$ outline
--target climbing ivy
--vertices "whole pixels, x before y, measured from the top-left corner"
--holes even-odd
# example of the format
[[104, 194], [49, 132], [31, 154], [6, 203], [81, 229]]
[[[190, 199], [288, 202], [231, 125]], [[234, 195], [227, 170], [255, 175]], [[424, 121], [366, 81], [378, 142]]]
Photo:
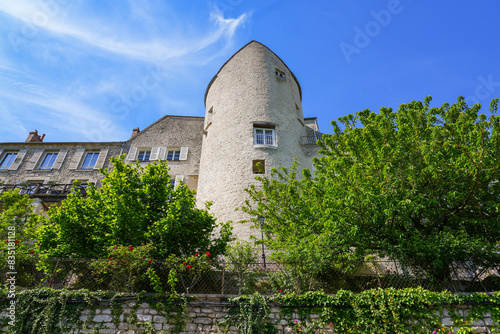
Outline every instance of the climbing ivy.
[[[181, 331], [185, 324], [184, 319], [187, 315], [186, 310], [188, 299], [182, 295], [164, 293], [148, 296], [143, 293], [135, 295], [124, 293], [113, 293], [100, 291], [76, 290], [57, 290], [46, 288], [23, 290], [16, 294], [16, 312], [14, 326], [7, 326], [10, 319], [3, 319], [2, 325], [7, 327], [9, 334], [19, 333], [28, 334], [63, 334], [74, 333], [75, 329], [93, 329], [93, 333], [106, 328], [105, 324], [92, 322], [98, 308], [102, 308], [103, 304], [109, 305], [112, 321], [116, 327], [121, 322], [125, 322], [139, 326], [145, 326], [146, 333], [152, 325], [139, 322], [137, 318], [137, 312], [142, 302], [149, 302], [151, 308], [155, 309], [159, 315], [166, 317], [174, 327], [171, 331], [177, 333]], [[122, 305], [126, 301], [133, 301], [128, 314], [121, 321], [120, 316], [125, 315]], [[0, 307], [5, 308], [8, 304], [4, 293]], [[87, 317], [81, 317], [85, 310], [91, 311]], [[151, 303], [150, 299], [154, 299]]]
[[[228, 331], [230, 326], [235, 326], [241, 334], [278, 333], [274, 323], [279, 320], [270, 318], [271, 306], [279, 307], [281, 320], [285, 320], [288, 325], [290, 333], [302, 333], [321, 334], [333, 331], [337, 333], [412, 333], [463, 334], [472, 332], [470, 327], [473, 323], [490, 318], [493, 326], [492, 333], [500, 330], [500, 292], [489, 294], [482, 293], [456, 294], [449, 292], [433, 292], [419, 288], [398, 290], [392, 289], [375, 289], [357, 293], [342, 290], [334, 295], [328, 295], [322, 292], [309, 292], [301, 295], [292, 293], [269, 296], [263, 296], [257, 293], [228, 299], [232, 304], [224, 325]], [[189, 300], [186, 296], [158, 291], [154, 296], [142, 294], [135, 295], [120, 293], [115, 294], [99, 291], [76, 290], [75, 291], [44, 289], [24, 290], [17, 293], [15, 326], [9, 327], [9, 334], [17, 333], [30, 334], [62, 334], [73, 333], [76, 328], [93, 329], [92, 333], [98, 333], [100, 329], [106, 328], [104, 324], [97, 324], [93, 322], [97, 308], [101, 308], [104, 303], [108, 305], [115, 325], [121, 322], [142, 326], [147, 333], [152, 332], [152, 324], [138, 322], [137, 312], [142, 302], [146, 302], [161, 315], [166, 317], [169, 323], [174, 325], [170, 331], [176, 333], [181, 332], [185, 325], [184, 320], [189, 316], [186, 311]], [[126, 317], [122, 305], [125, 301], [135, 301]], [[0, 299], [1, 307], [5, 308], [9, 302], [4, 295]], [[449, 324], [441, 323], [445, 311], [450, 319]], [[91, 312], [87, 317], [81, 317], [85, 309]], [[120, 321], [122, 314], [125, 318]], [[5, 318], [2, 325], [6, 325]]]
[[[257, 294], [229, 299], [234, 305], [227, 323], [237, 325], [239, 333], [264, 333], [274, 325], [269, 316], [270, 304], [280, 306], [280, 318], [286, 320], [292, 333], [324, 333], [334, 331], [338, 333], [425, 333], [449, 334], [470, 333], [472, 322], [481, 320], [490, 315], [494, 326], [493, 331], [500, 329], [500, 291], [492, 294], [476, 293], [464, 295], [447, 292], [433, 292], [421, 288], [401, 289], [375, 289], [357, 293], [342, 290], [334, 295], [328, 295], [322, 292], [309, 292], [300, 295], [293, 293], [265, 297]], [[452, 322], [449, 326], [442, 323], [445, 308]], [[464, 316], [463, 309], [468, 309]]]
[[255, 293], [251, 295], [242, 295], [228, 300], [236, 306], [230, 308], [230, 314], [226, 319], [226, 325], [230, 326], [235, 325], [238, 329], [238, 333], [247, 334], [274, 333], [278, 332], [269, 316], [270, 310], [265, 297], [258, 293]]

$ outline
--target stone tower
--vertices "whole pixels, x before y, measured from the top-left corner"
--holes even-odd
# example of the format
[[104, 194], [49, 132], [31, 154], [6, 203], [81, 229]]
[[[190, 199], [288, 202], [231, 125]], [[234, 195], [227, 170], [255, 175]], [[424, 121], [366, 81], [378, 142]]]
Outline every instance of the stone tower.
[[271, 168], [284, 166], [290, 167], [295, 156], [301, 164], [301, 168], [311, 168], [312, 157], [317, 155], [317, 147], [302, 144], [303, 136], [311, 136], [311, 130], [316, 134], [317, 129], [312, 129], [304, 120], [301, 104], [302, 95], [300, 84], [295, 76], [280, 58], [264, 45], [253, 40], [243, 47], [224, 64], [208, 85], [205, 95], [206, 114], [205, 118], [197, 195], [198, 207], [208, 200], [213, 202], [211, 210], [220, 221], [233, 221], [234, 232], [239, 239], [246, 239], [255, 232], [251, 231], [248, 224], [236, 224], [237, 221], [248, 218], [243, 212], [234, 210], [241, 207], [246, 197], [243, 190], [251, 184], [257, 184], [255, 177], [262, 173], [269, 175]]

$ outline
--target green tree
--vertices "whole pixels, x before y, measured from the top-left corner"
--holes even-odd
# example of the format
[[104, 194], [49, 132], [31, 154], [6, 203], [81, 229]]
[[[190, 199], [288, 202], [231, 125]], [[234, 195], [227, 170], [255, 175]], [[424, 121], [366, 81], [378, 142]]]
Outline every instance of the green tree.
[[[342, 277], [348, 267], [347, 260], [353, 260], [356, 256], [336, 227], [329, 224], [331, 218], [327, 212], [322, 212], [319, 206], [323, 196], [323, 191], [318, 187], [309, 170], [304, 169], [301, 175], [297, 173], [298, 165], [295, 161], [291, 169], [283, 168], [272, 170], [270, 177], [256, 177], [262, 183], [257, 186], [252, 185], [245, 190], [249, 196], [241, 210], [254, 216], [255, 228], [261, 229], [264, 235], [266, 246], [273, 251], [271, 258], [284, 266], [281, 271], [272, 275], [272, 280], [277, 290], [292, 291], [306, 291], [325, 288], [323, 283], [332, 283], [335, 278]], [[260, 223], [256, 217], [265, 217], [264, 223]], [[263, 241], [257, 240], [257, 245]]]
[[20, 194], [18, 190], [11, 190], [0, 194], [0, 241], [0, 260], [2, 272], [20, 272], [16, 276], [18, 285], [31, 285], [34, 281], [35, 265], [37, 257], [35, 250], [36, 245], [33, 239], [34, 229], [39, 219], [33, 211], [33, 202], [27, 194]]
[[[500, 198], [500, 118], [496, 115], [498, 98], [490, 103], [490, 116], [480, 113], [480, 104], [468, 106], [461, 96], [456, 103], [431, 108], [429, 96], [424, 102], [416, 101], [401, 105], [397, 111], [383, 107], [378, 114], [367, 110], [340, 118], [333, 122], [333, 134], [323, 135], [324, 142], [319, 142], [321, 158], [315, 160], [316, 170], [314, 179], [306, 174], [300, 181], [295, 178], [273, 181], [264, 181], [263, 194], [267, 195], [271, 190], [284, 195], [288, 186], [298, 192], [285, 207], [282, 201], [275, 202], [269, 195], [265, 198], [269, 203], [254, 195], [252, 199], [259, 202], [259, 209], [255, 213], [269, 217], [278, 216], [284, 218], [282, 224], [299, 224], [302, 217], [293, 209], [304, 208], [313, 221], [315, 214], [322, 230], [318, 235], [335, 234], [334, 238], [327, 239], [342, 246], [347, 246], [359, 256], [372, 254], [397, 260], [438, 280], [449, 279], [454, 265], [458, 263], [489, 267], [500, 263], [500, 224], [499, 220]], [[266, 189], [266, 183], [275, 183], [270, 189]], [[293, 186], [293, 182], [307, 186]]]
[[[87, 189], [87, 198], [75, 189], [60, 206], [49, 211], [49, 217], [37, 231], [37, 236], [42, 254], [46, 257], [89, 258], [106, 257], [110, 246], [136, 246], [152, 244], [150, 255], [162, 260], [173, 254], [180, 257], [190, 256], [199, 251], [203, 252], [208, 251], [215, 256], [224, 252], [226, 245], [231, 239], [231, 228], [229, 223], [216, 224], [216, 219], [205, 210], [195, 208], [195, 193], [182, 184], [175, 188], [171, 183], [171, 179], [166, 162], [155, 162], [141, 168], [138, 164], [125, 164], [122, 158], [112, 158], [113, 167], [111, 171], [101, 170], [105, 177], [100, 188], [94, 188], [91, 184]], [[217, 238], [213, 237], [215, 232], [219, 232]]]

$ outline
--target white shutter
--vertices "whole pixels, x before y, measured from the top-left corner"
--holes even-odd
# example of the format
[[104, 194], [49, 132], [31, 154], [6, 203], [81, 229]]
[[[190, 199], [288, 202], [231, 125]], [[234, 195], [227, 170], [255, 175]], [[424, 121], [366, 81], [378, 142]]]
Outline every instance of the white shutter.
[[164, 160], [166, 159], [166, 155], [167, 149], [166, 147], [160, 147], [158, 158], [160, 160]]
[[34, 153], [27, 165], [26, 168], [26, 170], [33, 170], [37, 164], [42, 155], [44, 151], [43, 149], [36, 149]]
[[137, 148], [138, 147], [131, 147], [127, 157], [127, 160], [136, 160]]
[[180, 156], [179, 160], [187, 160], [188, 151], [188, 147], [181, 147]]
[[99, 154], [98, 158], [94, 167], [94, 169], [98, 169], [103, 167], [108, 153], [109, 149], [101, 149]]
[[61, 149], [58, 153], [56, 159], [53, 164], [51, 169], [55, 169], [60, 170], [60, 169], [69, 149]]
[[182, 184], [184, 177], [184, 175], [176, 175], [175, 180], [174, 186], [175, 188], [179, 185]]
[[[9, 168], [9, 170], [17, 170], [20, 165], [22, 162], [25, 156], [28, 151], [28, 149], [21, 149], [17, 154], [17, 155], [14, 161]], [[0, 153], [1, 155], [1, 151]]]
[[85, 151], [85, 149], [81, 148], [77, 148], [79, 149], [76, 149], [75, 153], [69, 166], [68, 169], [77, 169], [79, 165], [83, 155]]
[[149, 160], [158, 160], [159, 153], [160, 149], [160, 147], [152, 147], [150, 156]]

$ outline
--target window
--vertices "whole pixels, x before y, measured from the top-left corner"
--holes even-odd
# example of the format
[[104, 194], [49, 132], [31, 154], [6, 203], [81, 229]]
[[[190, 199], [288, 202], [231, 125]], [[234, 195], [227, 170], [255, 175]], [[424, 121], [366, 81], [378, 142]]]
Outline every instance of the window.
[[109, 151], [109, 148], [96, 149], [76, 148], [69, 165], [67, 169], [74, 170], [78, 169], [87, 171], [92, 170], [96, 170], [103, 167], [106, 160], [107, 155]]
[[264, 174], [265, 172], [265, 160], [253, 160], [253, 165], [252, 163], [253, 169], [253, 174]]
[[178, 150], [174, 151], [168, 151], [167, 158], [168, 161], [179, 161], [180, 159], [180, 151], [176, 151]]
[[138, 158], [139, 161], [149, 161], [150, 159], [151, 151], [139, 151]]
[[286, 77], [284, 72], [276, 68], [275, 71], [276, 78], [277, 77], [280, 79], [285, 80]]
[[16, 152], [6, 152], [2, 158], [0, 164], [0, 169], [8, 169], [12, 164], [16, 158], [18, 153]]
[[83, 169], [94, 169], [95, 166], [98, 158], [99, 157], [99, 153], [97, 152], [90, 152], [86, 154], [84, 159], [80, 168]]
[[58, 155], [58, 153], [56, 152], [47, 152], [43, 158], [41, 164], [39, 165], [39, 169], [51, 169]]
[[274, 129], [262, 128], [254, 128], [254, 145], [259, 145], [276, 146], [275, 139], [275, 131]]

